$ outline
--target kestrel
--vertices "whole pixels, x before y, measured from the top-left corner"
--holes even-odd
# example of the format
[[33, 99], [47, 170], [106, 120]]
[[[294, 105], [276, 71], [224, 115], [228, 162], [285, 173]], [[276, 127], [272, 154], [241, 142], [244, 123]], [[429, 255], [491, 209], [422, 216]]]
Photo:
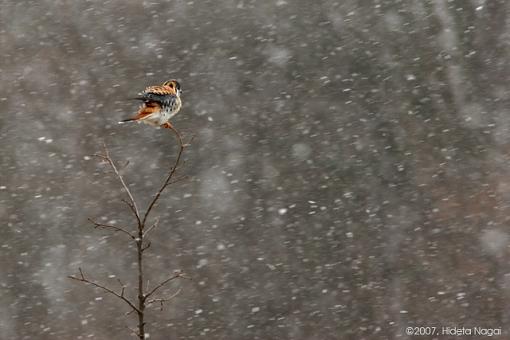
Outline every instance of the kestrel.
[[182, 105], [180, 96], [182, 92], [179, 82], [175, 80], [169, 80], [160, 85], [146, 87], [135, 99], [143, 101], [135, 117], [123, 120], [120, 123], [131, 121], [143, 122], [153, 126], [160, 126], [166, 128], [174, 129], [169, 120], [178, 113]]

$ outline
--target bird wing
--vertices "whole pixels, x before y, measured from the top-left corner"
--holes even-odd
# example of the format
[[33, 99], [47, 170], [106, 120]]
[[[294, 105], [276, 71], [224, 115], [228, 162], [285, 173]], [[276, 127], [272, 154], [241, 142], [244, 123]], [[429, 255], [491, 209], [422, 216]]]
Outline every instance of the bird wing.
[[163, 106], [172, 106], [177, 98], [175, 94], [174, 90], [167, 87], [161, 86], [150, 86], [140, 93], [136, 99], [144, 101], [146, 103], [157, 103]]

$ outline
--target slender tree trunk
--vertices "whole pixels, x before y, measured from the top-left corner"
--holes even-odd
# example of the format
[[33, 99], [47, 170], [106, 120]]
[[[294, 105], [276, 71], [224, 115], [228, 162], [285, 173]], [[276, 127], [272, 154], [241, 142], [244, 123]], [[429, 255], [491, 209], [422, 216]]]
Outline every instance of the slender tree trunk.
[[179, 271], [175, 271], [172, 275], [153, 287], [150, 291], [146, 291], [144, 284], [143, 252], [150, 247], [150, 242], [144, 243], [144, 238], [148, 232], [157, 227], [158, 220], [147, 229], [145, 228], [148, 217], [164, 190], [170, 185], [185, 177], [175, 180], [174, 176], [180, 163], [181, 157], [185, 147], [178, 131], [172, 128], [178, 139], [180, 146], [179, 152], [174, 165], [171, 168], [163, 184], [156, 193], [146, 210], [145, 214], [141, 215], [136, 204], [136, 202], [130, 190], [109, 154], [106, 144], [104, 147], [104, 154], [95, 155], [109, 164], [120, 181], [127, 195], [128, 200], [123, 200], [128, 206], [137, 222], [137, 232], [131, 231], [126, 227], [110, 224], [105, 224], [89, 219], [93, 224], [95, 228], [110, 230], [116, 232], [120, 232], [128, 236], [136, 243], [137, 253], [138, 281], [138, 302], [131, 300], [125, 296], [125, 287], [119, 279], [121, 287], [119, 292], [101, 283], [88, 279], [80, 267], [79, 269], [79, 275], [73, 275], [67, 276], [71, 279], [88, 284], [101, 289], [123, 301], [138, 315], [138, 331], [129, 328], [133, 333], [138, 334], [139, 340], [146, 340], [145, 325], [145, 308], [149, 305], [155, 303], [159, 303], [162, 309], [164, 303], [170, 300], [180, 292], [180, 289], [173, 295], [167, 298], [154, 298], [153, 295], [164, 286], [175, 279], [184, 277], [183, 273]]
[[145, 338], [145, 326], [144, 315], [145, 303], [144, 288], [143, 265], [143, 226], [140, 224], [139, 228], [137, 244], [138, 274], [138, 327], [139, 339], [144, 340]]

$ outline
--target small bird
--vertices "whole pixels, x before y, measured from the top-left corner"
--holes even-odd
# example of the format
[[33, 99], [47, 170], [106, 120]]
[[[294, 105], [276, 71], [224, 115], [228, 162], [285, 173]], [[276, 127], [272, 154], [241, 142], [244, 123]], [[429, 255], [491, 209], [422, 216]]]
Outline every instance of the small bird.
[[169, 120], [178, 113], [182, 106], [182, 102], [180, 97], [182, 92], [179, 82], [175, 80], [169, 80], [160, 85], [146, 87], [135, 99], [143, 102], [135, 116], [131, 118], [123, 120], [120, 123], [132, 121], [142, 122], [154, 126], [159, 126], [175, 130]]

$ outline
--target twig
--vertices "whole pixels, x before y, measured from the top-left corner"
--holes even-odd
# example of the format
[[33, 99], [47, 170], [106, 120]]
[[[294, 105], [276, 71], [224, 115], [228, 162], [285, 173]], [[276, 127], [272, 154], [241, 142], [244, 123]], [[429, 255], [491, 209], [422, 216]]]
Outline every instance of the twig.
[[120, 285], [122, 289], [121, 294], [121, 296], [124, 296], [125, 289], [125, 285], [123, 284], [119, 278], [117, 278], [117, 280]]
[[166, 279], [156, 286], [148, 293], [145, 296], [145, 300], [146, 300], [151, 296], [159, 289], [171, 281], [175, 279], [184, 277], [182, 272], [178, 271], [180, 272], [177, 272], [172, 276]]
[[155, 229], [159, 224], [159, 219], [160, 218], [156, 219], [155, 223], [150, 226], [145, 232], [144, 230], [143, 236], [146, 237], [149, 233], [151, 231]]
[[164, 302], [166, 302], [172, 299], [178, 295], [182, 290], [182, 288], [179, 288], [175, 293], [170, 296], [166, 298], [153, 299], [147, 300], [146, 304], [148, 306], [154, 303], [160, 303], [162, 308]]
[[181, 293], [182, 289], [183, 288], [178, 288], [176, 292], [169, 296], [169, 297], [161, 299], [153, 299], [147, 300], [147, 306], [157, 302], [166, 302], [171, 300], [175, 297]]
[[68, 276], [68, 278], [78, 281], [86, 283], [101, 289], [120, 299], [130, 306], [132, 309], [138, 313], [140, 313], [140, 310], [128, 299], [123, 295], [124, 291], [124, 289], [123, 289], [121, 294], [120, 294], [105, 286], [99, 283], [90, 280], [86, 278], [81, 268], [79, 268], [80, 276], [81, 277], [77, 277], [72, 275]]
[[121, 199], [122, 202], [126, 204], [136, 218], [137, 218], [137, 222], [140, 223], [139, 220], [139, 214], [137, 209], [135, 205], [134, 205], [130, 202], [124, 199]]
[[134, 240], [136, 240], [136, 238], [132, 233], [121, 227], [107, 224], [100, 223], [90, 218], [87, 219], [90, 221], [93, 225], [94, 223], [94, 228], [107, 229], [112, 229], [115, 231], [121, 232], [127, 235]]
[[142, 220], [142, 226], [144, 226], [147, 219], [154, 206], [159, 199], [162, 193], [171, 182], [171, 180], [176, 172], [181, 160], [181, 157], [185, 147], [179, 133], [173, 128], [172, 129], [176, 135], [179, 142], [180, 148], [175, 162], [173, 166], [167, 175], [166, 179], [161, 187], [157, 192], [152, 201], [150, 202]]
[[146, 245], [141, 248], [142, 253], [143, 252], [148, 249], [151, 245], [151, 243], [149, 240], [148, 243]]
[[108, 162], [110, 166], [115, 173], [121, 183], [129, 198], [129, 202], [127, 202], [136, 218], [140, 227], [141, 224], [139, 211], [137, 207], [136, 202], [129, 188], [126, 184], [122, 176], [118, 170], [114, 162], [110, 156], [108, 149], [105, 143], [103, 143], [104, 155], [96, 154], [94, 155]]

